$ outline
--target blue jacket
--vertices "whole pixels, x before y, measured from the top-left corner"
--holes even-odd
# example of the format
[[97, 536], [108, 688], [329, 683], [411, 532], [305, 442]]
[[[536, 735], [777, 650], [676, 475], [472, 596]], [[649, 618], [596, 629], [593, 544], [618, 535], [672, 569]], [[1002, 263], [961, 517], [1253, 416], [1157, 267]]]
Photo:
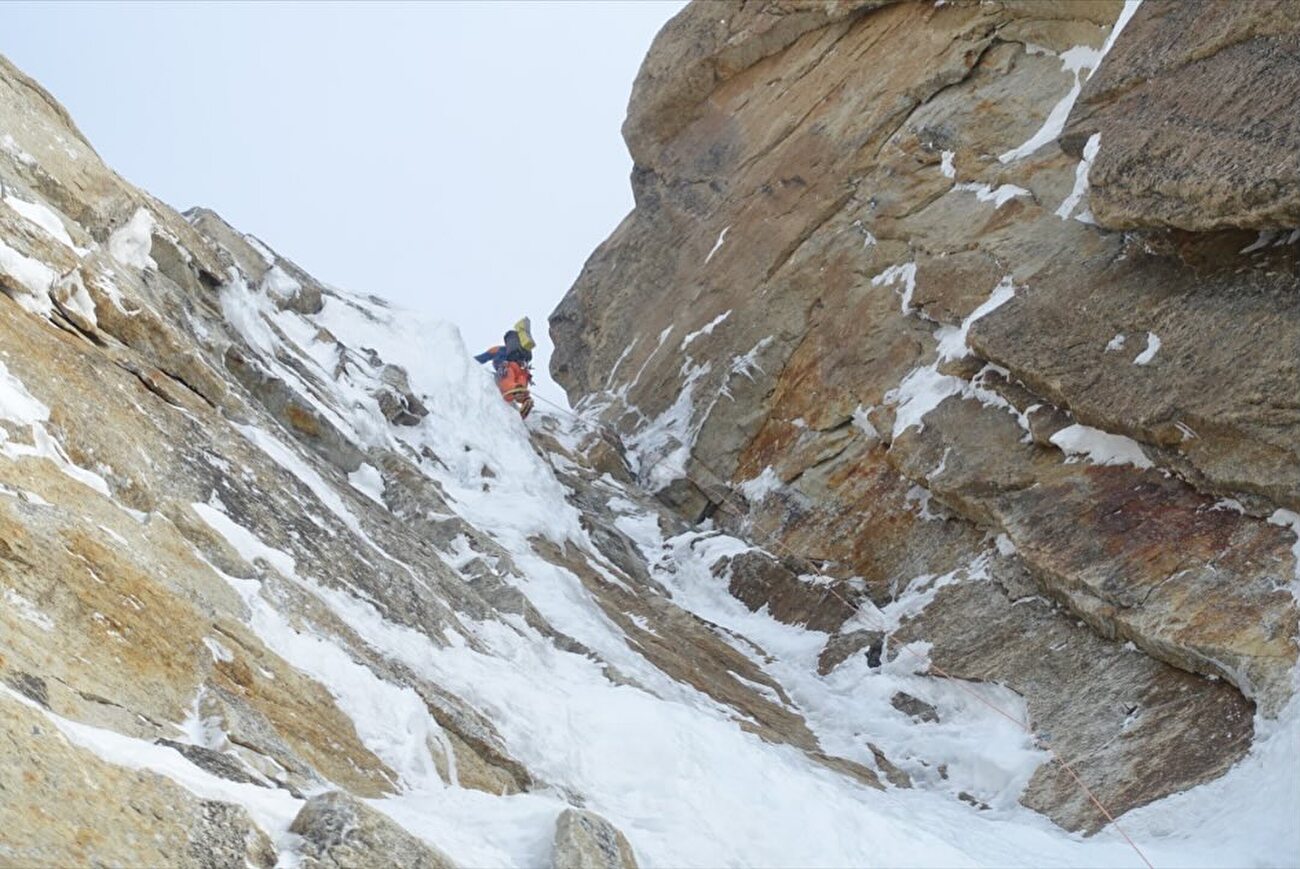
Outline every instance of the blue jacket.
[[502, 345], [498, 345], [491, 348], [484, 352], [479, 354], [474, 357], [475, 361], [479, 363], [493, 362], [494, 365], [505, 365], [507, 354], [506, 348]]
[[474, 357], [477, 362], [481, 364], [491, 361], [497, 367], [503, 367], [509, 360], [525, 365], [531, 364], [532, 354], [521, 346], [519, 338], [516, 332], [512, 330], [505, 334], [503, 344], [492, 347], [483, 353], [479, 354]]

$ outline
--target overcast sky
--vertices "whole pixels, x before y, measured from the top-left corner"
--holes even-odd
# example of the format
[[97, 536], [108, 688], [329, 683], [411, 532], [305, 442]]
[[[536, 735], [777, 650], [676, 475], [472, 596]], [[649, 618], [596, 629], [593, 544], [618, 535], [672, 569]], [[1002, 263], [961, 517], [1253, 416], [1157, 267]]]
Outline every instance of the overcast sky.
[[6, 3], [0, 7], [0, 51], [56, 95], [110, 167], [181, 211], [196, 204], [213, 208], [239, 229], [253, 233], [320, 279], [351, 290], [374, 293], [458, 323], [471, 350], [494, 343], [519, 316], [530, 315], [542, 347], [538, 368], [544, 371], [550, 348], [544, 321], [577, 275], [586, 257], [632, 207], [628, 178], [631, 165], [619, 133], [632, 81], [653, 36], [683, 2], [623, 2], [358, 4], [134, 4]]

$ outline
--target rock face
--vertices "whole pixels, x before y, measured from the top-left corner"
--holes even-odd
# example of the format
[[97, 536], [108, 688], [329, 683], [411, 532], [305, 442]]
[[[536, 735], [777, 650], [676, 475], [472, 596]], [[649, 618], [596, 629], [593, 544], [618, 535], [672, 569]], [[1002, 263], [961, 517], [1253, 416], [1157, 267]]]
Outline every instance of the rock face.
[[[935, 673], [1010, 687], [1025, 701], [1031, 721], [1115, 812], [1219, 776], [1249, 749], [1252, 712], [1275, 716], [1291, 696], [1297, 647], [1295, 512], [1300, 506], [1300, 247], [1294, 234], [1242, 232], [1295, 226], [1295, 21], [1285, 4], [1147, 3], [1133, 14], [1119, 3], [844, 4], [792, 14], [785, 4], [691, 4], [661, 32], [638, 78], [624, 131], [634, 161], [635, 209], [594, 254], [552, 317], [553, 373], [578, 407], [621, 433], [638, 480], [689, 519], [704, 517], [810, 569], [717, 567], [748, 607], [831, 633], [820, 666], [827, 674], [890, 634], [883, 657], [898, 661], [900, 641], [929, 643]], [[1070, 829], [1097, 830], [1106, 820], [1055, 766], [1041, 766], [1020, 799]], [[903, 610], [898, 623], [863, 624], [861, 609]]]
[[567, 809], [557, 818], [552, 865], [558, 869], [635, 869], [638, 865], [626, 837], [607, 821], [594, 813], [585, 810]]
[[303, 866], [325, 869], [374, 869], [397, 865], [419, 869], [455, 869], [455, 864], [446, 855], [408, 833], [391, 820], [346, 794], [335, 791], [319, 795], [306, 801], [289, 830], [303, 838], [300, 850]]
[[[8, 744], [0, 774], [0, 863], [26, 865], [270, 865], [299, 854], [322, 865], [539, 865], [550, 859], [555, 818], [590, 796], [612, 803], [643, 758], [621, 750], [590, 764], [582, 754], [627, 738], [610, 708], [666, 717], [648, 735], [680, 746], [707, 729], [714, 754], [685, 770], [696, 774], [746, 751], [757, 766], [878, 796], [892, 767], [885, 754], [829, 749], [749, 641], [675, 603], [663, 583], [691, 571], [708, 578], [715, 559], [665, 553], [673, 541], [723, 539], [696, 531], [634, 485], [618, 439], [538, 414], [531, 437], [470, 359], [453, 326], [418, 323], [379, 300], [333, 289], [204, 208], [180, 214], [125, 182], [105, 166], [51, 95], [0, 58], [0, 741]], [[652, 801], [601, 822], [583, 813], [563, 825], [562, 847], [577, 860], [605, 853], [634, 866], [625, 831], [662, 864], [712, 858], [674, 849], [685, 822], [664, 827]], [[439, 793], [439, 809], [505, 819], [488, 834], [451, 836], [444, 856], [426, 847], [444, 816], [409, 801]], [[357, 802], [390, 799], [401, 825]], [[706, 845], [733, 849], [725, 830]], [[733, 559], [751, 547], [726, 537]], [[590, 770], [622, 765], [603, 780]]]
[[1300, 227], [1300, 121], [1290, 109], [1300, 101], [1300, 28], [1291, 5], [1283, 0], [1234, 5], [1198, 0], [1189, 3], [1165, 1], [1143, 3], [1098, 74], [1088, 80], [1062, 139], [1062, 147], [1078, 157], [1092, 136], [1100, 134], [1103, 145], [1090, 173], [1092, 210], [1100, 225], [1114, 229], [1174, 228], [1197, 232], [1236, 227], [1271, 230]]
[[242, 865], [268, 868], [276, 863], [276, 850], [241, 805], [200, 799], [162, 776], [146, 770], [131, 770], [105, 763], [88, 750], [75, 745], [39, 711], [9, 697], [0, 697], [0, 741], [6, 761], [0, 768], [0, 822], [5, 830], [0, 839], [0, 862], [13, 866], [128, 865], [166, 865], [206, 869]]
[[[665, 28], [637, 81], [627, 127], [638, 207], [595, 255], [553, 318], [557, 373], [584, 413], [519, 420], [472, 361], [455, 328], [328, 285], [205, 208], [176, 213], [109, 170], [49, 93], [0, 59], [0, 863], [24, 865], [637, 865], [770, 865], [1114, 863], [1113, 844], [1049, 829], [1099, 831], [1105, 818], [1042, 749], [1049, 745], [1116, 814], [1189, 790], [1156, 813], [1221, 794], [1195, 788], [1248, 759], [1215, 786], [1241, 793], [1241, 769], [1273, 757], [1295, 682], [1300, 328], [1297, 244], [1246, 230], [1183, 231], [1151, 209], [1147, 232], [1118, 234], [1093, 222], [1088, 181], [1107, 156], [1108, 122], [1124, 155], [1124, 85], [1108, 85], [1101, 54], [1137, 58], [1131, 38], [1162, 47], [1138, 85], [1152, 119], [1204, 117], [1165, 104], [1174, 82], [1206, 57], [1225, 78], [1283, 32], [1265, 12], [1211, 13], [1221, 34], [1195, 49], [1142, 36], [1183, 13], [1146, 4], [1115, 39], [1120, 3], [791, 3], [693, 4]], [[1263, 841], [1209, 862], [1268, 863], [1292, 843], [1266, 830]], [[1252, 156], [1231, 186], [1246, 191], [1264, 163]], [[1200, 823], [1179, 834], [1201, 859]], [[1144, 833], [1170, 847], [1163, 820]]]

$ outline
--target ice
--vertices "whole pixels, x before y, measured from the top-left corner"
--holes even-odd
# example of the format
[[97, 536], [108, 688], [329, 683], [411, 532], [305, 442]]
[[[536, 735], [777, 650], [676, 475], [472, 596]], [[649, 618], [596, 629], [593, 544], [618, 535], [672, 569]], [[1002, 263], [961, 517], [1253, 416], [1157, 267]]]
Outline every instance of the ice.
[[1051, 442], [1071, 457], [1082, 457], [1095, 465], [1132, 465], [1138, 468], [1152, 468], [1153, 464], [1138, 442], [1126, 436], [1114, 434], [1076, 423], [1057, 432], [1050, 438]]
[[709, 364], [692, 367], [688, 370], [677, 397], [671, 406], [629, 438], [628, 445], [637, 457], [642, 483], [653, 491], [658, 491], [685, 475], [692, 445], [697, 428], [694, 424], [695, 408], [693, 396], [696, 385], [712, 369]]
[[[532, 447], [527, 426], [501, 401], [489, 374], [474, 364], [456, 328], [331, 289], [316, 316], [276, 309], [273, 285], [233, 273], [219, 298], [233, 335], [360, 440], [407, 455], [446, 495], [442, 510], [467, 522], [510, 556], [490, 560], [464, 534], [439, 547], [452, 571], [485, 557], [545, 621], [589, 652], [569, 652], [521, 618], [504, 613], [480, 622], [466, 617], [434, 637], [388, 620], [372, 602], [309, 574], [295, 554], [276, 548], [213, 499], [193, 511], [247, 561], [258, 560], [330, 613], [375, 654], [402, 666], [370, 669], [342, 638], [282, 611], [280, 579], [246, 580], [219, 573], [246, 603], [249, 627], [272, 651], [328, 689], [366, 747], [393, 769], [399, 792], [369, 803], [467, 866], [546, 865], [556, 817], [574, 798], [625, 831], [643, 866], [790, 865], [845, 866], [888, 865], [1129, 866], [1137, 857], [1111, 828], [1087, 839], [1066, 834], [1017, 802], [1029, 778], [1049, 759], [1018, 722], [1029, 717], [1023, 700], [1003, 684], [952, 682], [930, 672], [926, 643], [886, 647], [884, 666], [872, 669], [861, 654], [821, 677], [816, 663], [828, 635], [780, 622], [737, 601], [712, 566], [755, 545], [711, 530], [665, 536], [656, 513], [638, 505], [640, 497], [609, 484], [614, 524], [643, 554], [656, 583], [632, 581], [598, 553], [549, 458]], [[1296, 796], [1286, 789], [1296, 722], [1294, 703], [1286, 723], [1256, 722], [1260, 737], [1250, 757], [1220, 781], [1129, 814], [1122, 821], [1157, 865], [1283, 863], [1294, 851]], [[735, 709], [658, 669], [620, 627], [629, 621], [648, 630], [662, 625], [634, 612], [613, 620], [574, 573], [538, 554], [543, 541], [568, 549], [614, 586], [656, 608], [676, 606], [707, 622], [765, 675], [736, 672], [735, 687], [800, 713], [825, 751], [876, 767], [870, 739], [913, 778], [915, 788], [877, 791], [816, 763], [803, 750], [762, 740]], [[733, 359], [685, 359], [677, 399], [628, 443], [643, 481], [652, 489], [684, 474], [694, 436], [733, 376], [754, 376], [770, 337]], [[450, 743], [416, 691], [383, 675], [400, 670], [455, 695], [494, 724], [508, 751], [549, 787], [506, 797], [459, 787], [454, 761], [444, 780], [434, 758], [451, 758]], [[271, 420], [242, 423], [241, 434], [300, 484], [296, 497], [319, 504], [332, 533], [347, 534], [390, 559], [365, 530], [386, 490], [377, 453], [349, 475], [313, 460]], [[107, 759], [169, 776], [194, 792], [244, 804], [280, 844], [299, 803], [285, 793], [215, 780], [170, 750], [66, 722], [58, 726]], [[971, 326], [1016, 296], [1008, 277], [958, 326], [939, 327], [936, 358], [912, 371], [887, 399], [896, 405], [895, 437], [953, 395], [1015, 411], [983, 386], [938, 373], [940, 362], [966, 356]], [[940, 576], [898, 577], [903, 591], [883, 609], [865, 603], [847, 627], [894, 628], [957, 583], [986, 583], [992, 553], [1015, 554], [1014, 542], [998, 534], [983, 555]], [[416, 426], [389, 426], [367, 393], [376, 371], [360, 358], [365, 347], [403, 368], [430, 414]], [[1151, 467], [1135, 440], [1073, 425], [1056, 442], [1071, 456]], [[0, 365], [0, 417], [41, 428], [50, 411]], [[888, 702], [900, 690], [934, 705], [941, 720], [918, 724]], [[909, 313], [916, 265], [887, 268], [872, 284], [895, 287]], [[738, 488], [754, 501], [782, 489], [778, 474], [770, 466]], [[177, 725], [197, 739], [210, 739], [196, 713]], [[680, 343], [682, 351], [727, 319], [724, 313]], [[218, 660], [232, 651], [209, 637], [202, 654]], [[982, 813], [956, 800], [964, 790], [991, 807]], [[869, 408], [858, 407], [852, 421], [870, 435]], [[710, 373], [727, 377], [716, 392], [701, 396]], [[669, 326], [650, 355], [671, 352]], [[337, 336], [346, 349], [315, 338], [321, 328]], [[1287, 514], [1277, 521], [1300, 531], [1300, 518]], [[313, 375], [308, 384], [279, 359]], [[1256, 804], [1252, 789], [1271, 797], [1268, 806]], [[814, 573], [803, 581], [832, 587]]]
[[945, 150], [941, 152], [941, 163], [940, 170], [945, 178], [954, 179], [956, 175], [953, 160], [956, 152]]
[[140, 207], [135, 211], [130, 220], [111, 234], [108, 240], [107, 247], [112, 258], [123, 265], [142, 270], [157, 267], [150, 255], [152, 244], [152, 235], [155, 224], [154, 217], [147, 209]]
[[1105, 348], [1107, 352], [1117, 351], [1123, 348], [1126, 342], [1126, 336], [1121, 333], [1115, 335], [1107, 344]]
[[610, 389], [619, 370], [622, 364], [631, 353], [639, 341], [639, 336], [626, 346], [612, 367], [604, 385], [605, 391]]

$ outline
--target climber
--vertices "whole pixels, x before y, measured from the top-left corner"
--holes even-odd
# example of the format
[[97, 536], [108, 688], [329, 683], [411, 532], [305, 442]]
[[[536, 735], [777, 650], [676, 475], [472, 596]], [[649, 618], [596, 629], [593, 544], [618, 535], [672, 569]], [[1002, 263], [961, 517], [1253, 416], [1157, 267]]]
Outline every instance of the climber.
[[531, 323], [527, 316], [516, 323], [513, 329], [506, 332], [501, 345], [497, 345], [474, 357], [478, 363], [492, 362], [497, 385], [504, 399], [517, 407], [521, 417], [526, 418], [534, 407], [529, 388], [532, 382], [531, 367], [532, 353], [535, 343], [531, 335]]

